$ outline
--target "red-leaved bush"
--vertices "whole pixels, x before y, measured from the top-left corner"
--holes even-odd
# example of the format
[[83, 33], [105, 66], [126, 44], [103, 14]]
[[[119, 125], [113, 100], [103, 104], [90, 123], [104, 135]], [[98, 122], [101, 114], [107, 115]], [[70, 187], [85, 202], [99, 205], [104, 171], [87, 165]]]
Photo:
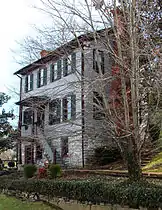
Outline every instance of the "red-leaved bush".
[[47, 169], [44, 167], [40, 168], [39, 167], [38, 173], [38, 177], [39, 179], [43, 178], [47, 178]]

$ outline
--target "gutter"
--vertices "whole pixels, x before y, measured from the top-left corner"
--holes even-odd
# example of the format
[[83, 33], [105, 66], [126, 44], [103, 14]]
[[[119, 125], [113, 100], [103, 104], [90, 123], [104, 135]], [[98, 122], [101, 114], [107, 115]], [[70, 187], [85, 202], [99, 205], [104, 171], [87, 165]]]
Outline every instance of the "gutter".
[[85, 112], [85, 108], [84, 93], [84, 54], [82, 50], [81, 57], [81, 104], [82, 110], [81, 108], [82, 112], [81, 110], [82, 114], [81, 112], [82, 120], [82, 165], [84, 169], [85, 163], [85, 159], [84, 161], [85, 156], [84, 149], [84, 142], [85, 126], [85, 118], [84, 120]]

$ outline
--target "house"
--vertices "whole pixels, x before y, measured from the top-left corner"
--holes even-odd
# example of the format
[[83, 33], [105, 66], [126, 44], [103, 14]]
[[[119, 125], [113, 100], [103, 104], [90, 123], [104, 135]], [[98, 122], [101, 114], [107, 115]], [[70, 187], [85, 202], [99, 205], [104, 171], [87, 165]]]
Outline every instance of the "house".
[[[111, 71], [112, 61], [107, 49], [104, 46], [104, 38], [112, 32], [105, 29], [97, 32], [99, 37], [96, 43], [92, 34], [81, 35], [76, 39], [72, 40], [49, 53], [44, 50], [41, 53], [41, 58], [33, 63], [13, 73], [20, 78], [20, 101], [16, 103], [20, 108], [19, 124], [20, 134], [18, 142], [18, 160], [20, 164], [36, 163], [41, 159], [47, 159], [48, 161], [71, 167], [76, 166], [84, 167], [89, 156], [93, 152], [94, 148], [103, 144], [111, 144], [111, 140], [102, 130], [103, 113], [101, 109], [103, 101], [100, 93], [105, 87], [103, 78], [107, 76]], [[110, 88], [106, 86], [107, 94]]]

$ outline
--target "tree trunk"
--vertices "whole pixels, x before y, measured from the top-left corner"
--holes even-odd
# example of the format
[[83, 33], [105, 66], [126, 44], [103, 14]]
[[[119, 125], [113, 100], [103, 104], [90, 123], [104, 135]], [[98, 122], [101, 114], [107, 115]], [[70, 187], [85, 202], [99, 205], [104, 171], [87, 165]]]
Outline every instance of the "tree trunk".
[[141, 180], [142, 176], [142, 171], [141, 167], [140, 158], [137, 151], [133, 150], [132, 152], [128, 152], [127, 155], [127, 160], [128, 176], [130, 181], [137, 181]]

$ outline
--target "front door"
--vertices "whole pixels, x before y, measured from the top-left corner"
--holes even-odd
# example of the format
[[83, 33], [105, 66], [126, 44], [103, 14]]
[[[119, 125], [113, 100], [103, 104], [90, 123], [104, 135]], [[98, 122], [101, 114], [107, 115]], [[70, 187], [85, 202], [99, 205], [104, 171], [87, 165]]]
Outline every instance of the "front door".
[[31, 145], [25, 146], [25, 164], [34, 164], [34, 147], [32, 143]]

